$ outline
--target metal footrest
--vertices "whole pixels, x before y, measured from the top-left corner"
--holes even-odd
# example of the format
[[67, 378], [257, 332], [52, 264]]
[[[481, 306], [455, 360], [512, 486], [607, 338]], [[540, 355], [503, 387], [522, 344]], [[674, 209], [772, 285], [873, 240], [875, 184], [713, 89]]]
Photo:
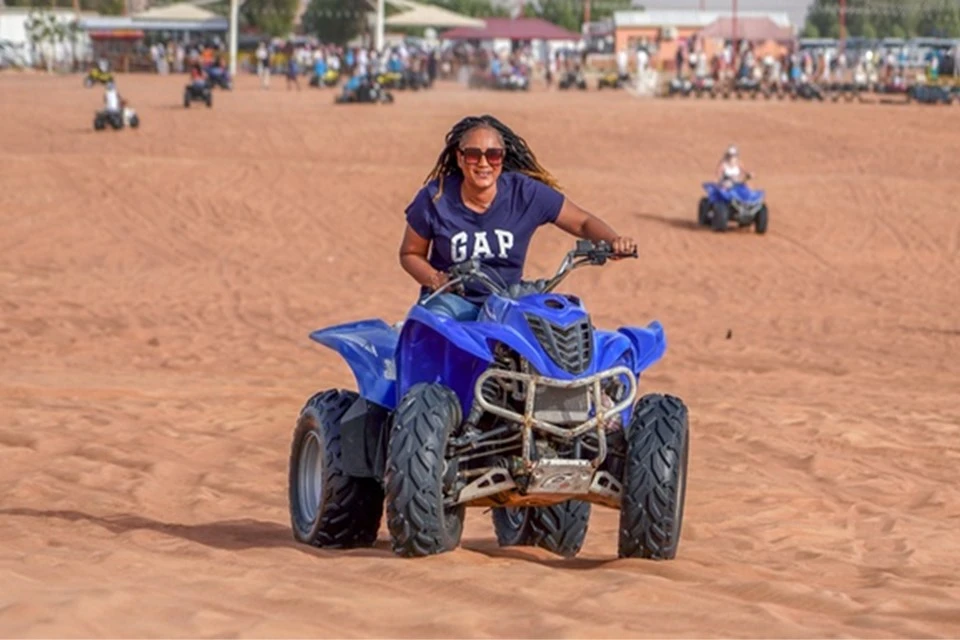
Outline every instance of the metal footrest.
[[457, 504], [471, 501], [480, 498], [492, 495], [517, 488], [515, 483], [507, 469], [496, 468], [498, 469], [491, 469], [468, 484], [461, 490], [456, 501]]

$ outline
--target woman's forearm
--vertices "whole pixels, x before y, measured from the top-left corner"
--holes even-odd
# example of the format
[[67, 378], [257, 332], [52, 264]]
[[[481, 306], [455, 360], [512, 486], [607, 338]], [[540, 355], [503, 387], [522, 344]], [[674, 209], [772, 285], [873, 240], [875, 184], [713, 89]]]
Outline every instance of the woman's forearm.
[[612, 244], [615, 239], [619, 236], [612, 227], [602, 220], [594, 216], [590, 215], [584, 223], [581, 229], [580, 237], [590, 240], [594, 242], [605, 241]]
[[429, 261], [421, 255], [413, 254], [403, 254], [400, 258], [400, 262], [403, 269], [415, 279], [420, 284], [426, 287], [435, 288], [442, 283], [442, 278], [437, 270], [430, 265]]

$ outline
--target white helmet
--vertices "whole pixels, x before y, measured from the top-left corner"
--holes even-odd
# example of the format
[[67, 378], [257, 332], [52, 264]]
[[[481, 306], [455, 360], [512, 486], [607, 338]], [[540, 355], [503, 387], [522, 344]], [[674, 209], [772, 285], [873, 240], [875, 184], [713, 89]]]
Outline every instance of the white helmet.
[[725, 155], [729, 157], [733, 157], [738, 155], [738, 150], [736, 146], [734, 145], [730, 145], [727, 149]]

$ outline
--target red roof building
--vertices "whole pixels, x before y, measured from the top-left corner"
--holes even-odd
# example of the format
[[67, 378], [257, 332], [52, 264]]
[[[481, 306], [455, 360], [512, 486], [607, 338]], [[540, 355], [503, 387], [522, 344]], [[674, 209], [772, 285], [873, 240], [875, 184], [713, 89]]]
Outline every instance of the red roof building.
[[445, 32], [439, 37], [446, 40], [491, 40], [498, 39], [521, 40], [580, 40], [582, 35], [567, 30], [557, 25], [540, 18], [490, 18], [482, 18], [487, 25], [482, 28], [458, 27]]
[[795, 36], [789, 27], [779, 27], [771, 18], [761, 17], [753, 17], [739, 18], [736, 22], [736, 28], [734, 33], [734, 24], [732, 18], [722, 16], [704, 28], [700, 33], [704, 38], [730, 40], [736, 38], [756, 42], [792, 42]]

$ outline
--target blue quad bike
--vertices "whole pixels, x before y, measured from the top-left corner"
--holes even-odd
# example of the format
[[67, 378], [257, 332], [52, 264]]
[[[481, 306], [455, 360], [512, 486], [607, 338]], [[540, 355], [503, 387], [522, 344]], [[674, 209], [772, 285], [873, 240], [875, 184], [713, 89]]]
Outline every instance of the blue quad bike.
[[702, 185], [707, 195], [698, 202], [698, 225], [709, 226], [715, 231], [726, 231], [730, 222], [735, 222], [740, 227], [753, 225], [757, 234], [766, 233], [768, 222], [768, 211], [763, 190], [751, 190], [745, 182], [735, 183], [730, 189], [713, 182], [706, 182]]
[[319, 547], [369, 547], [375, 542], [384, 510], [394, 553], [406, 557], [421, 557], [453, 550], [460, 544], [466, 507], [490, 507], [498, 544], [538, 546], [564, 557], [576, 556], [585, 539], [592, 503], [619, 510], [619, 556], [671, 560], [677, 553], [684, 507], [689, 441], [687, 408], [679, 398], [655, 393], [638, 397], [638, 376], [663, 356], [666, 345], [661, 323], [607, 330], [596, 329], [579, 297], [553, 291], [572, 270], [584, 265], [602, 265], [616, 256], [607, 244], [579, 241], [552, 278], [500, 287], [475, 260], [456, 264], [448, 273], [450, 280], [434, 294], [470, 283], [490, 292], [475, 321], [462, 321], [431, 311], [418, 302], [397, 327], [376, 318], [313, 331], [310, 338], [338, 352], [352, 368], [360, 392], [337, 389], [321, 390], [306, 402], [295, 426], [289, 460], [289, 505], [294, 538]]
[[208, 108], [212, 107], [212, 102], [213, 98], [212, 87], [208, 80], [205, 79], [191, 82], [185, 86], [183, 98], [183, 103], [185, 108], [190, 108], [191, 102], [196, 101], [204, 102]]

